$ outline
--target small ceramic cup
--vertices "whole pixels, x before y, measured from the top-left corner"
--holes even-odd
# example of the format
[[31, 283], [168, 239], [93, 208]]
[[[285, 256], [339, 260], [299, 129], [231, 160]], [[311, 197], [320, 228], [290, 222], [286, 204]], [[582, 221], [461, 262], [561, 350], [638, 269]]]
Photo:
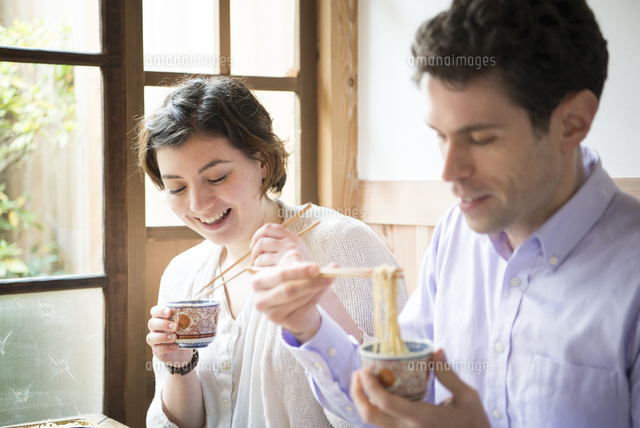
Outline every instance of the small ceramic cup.
[[220, 302], [211, 300], [185, 300], [183, 301], [170, 302], [165, 305], [172, 310], [170, 320], [176, 322], [178, 326], [176, 333], [177, 338], [176, 342], [180, 348], [203, 348], [208, 346], [214, 339], [216, 335], [218, 316], [220, 309]]
[[385, 355], [375, 352], [379, 340], [360, 345], [358, 350], [362, 363], [362, 367], [374, 375], [385, 389], [391, 393], [410, 400], [422, 400], [427, 394], [432, 375], [432, 366], [433, 344], [428, 340], [409, 340], [405, 341], [410, 353], [402, 356]]

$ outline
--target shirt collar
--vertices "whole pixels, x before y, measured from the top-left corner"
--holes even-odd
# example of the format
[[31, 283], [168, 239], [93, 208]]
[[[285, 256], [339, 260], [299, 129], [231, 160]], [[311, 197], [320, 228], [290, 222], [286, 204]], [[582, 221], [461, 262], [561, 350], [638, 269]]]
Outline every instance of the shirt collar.
[[597, 153], [592, 149], [582, 146], [582, 157], [587, 180], [575, 194], [549, 219], [528, 239], [537, 239], [542, 249], [543, 255], [550, 269], [554, 271], [559, 267], [576, 246], [600, 219], [617, 191], [616, 185], [603, 168]]

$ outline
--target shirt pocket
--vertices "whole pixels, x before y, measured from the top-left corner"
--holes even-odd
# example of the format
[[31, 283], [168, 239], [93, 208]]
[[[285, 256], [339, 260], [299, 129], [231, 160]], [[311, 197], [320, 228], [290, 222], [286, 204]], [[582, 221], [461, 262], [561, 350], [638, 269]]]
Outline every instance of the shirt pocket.
[[616, 414], [617, 390], [617, 373], [613, 371], [555, 361], [540, 355], [533, 355], [528, 375], [528, 386], [525, 391], [523, 407], [524, 427], [543, 427], [547, 428], [556, 427], [617, 427]]

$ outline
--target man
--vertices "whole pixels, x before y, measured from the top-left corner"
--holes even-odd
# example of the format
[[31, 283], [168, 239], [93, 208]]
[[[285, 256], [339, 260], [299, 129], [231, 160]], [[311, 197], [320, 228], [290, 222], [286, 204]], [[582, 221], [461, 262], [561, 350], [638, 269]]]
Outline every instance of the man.
[[420, 283], [399, 318], [404, 338], [429, 337], [440, 350], [434, 355], [437, 382], [426, 402], [410, 402], [386, 393], [370, 374], [358, 370], [357, 344], [314, 304], [328, 283], [317, 278], [318, 268], [292, 252], [277, 268], [255, 275], [256, 306], [283, 328], [283, 339], [308, 373], [315, 396], [328, 409], [354, 424], [370, 423], [382, 426], [609, 427], [640, 427], [640, 202], [620, 191], [606, 173], [595, 151], [579, 146], [592, 125], [607, 73], [608, 52], [597, 22], [584, 0], [455, 0], [451, 8], [420, 27], [413, 47], [418, 81], [427, 73], [430, 111], [426, 122], [438, 133], [445, 162], [442, 175], [460, 201], [439, 222], [422, 266]]

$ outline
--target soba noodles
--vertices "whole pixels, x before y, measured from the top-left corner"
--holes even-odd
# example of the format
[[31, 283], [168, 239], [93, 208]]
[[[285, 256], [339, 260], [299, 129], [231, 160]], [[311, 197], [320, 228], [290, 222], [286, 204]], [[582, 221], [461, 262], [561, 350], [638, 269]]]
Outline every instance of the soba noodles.
[[[379, 354], [396, 356], [408, 354], [409, 351], [401, 337], [400, 330], [397, 320], [398, 315], [397, 304], [397, 276], [398, 268], [387, 265], [383, 265], [374, 269], [373, 280], [374, 284], [373, 295], [374, 293], [375, 320], [375, 336], [381, 339], [379, 343], [374, 349]], [[383, 301], [386, 309], [385, 326], [383, 326], [382, 305]]]

